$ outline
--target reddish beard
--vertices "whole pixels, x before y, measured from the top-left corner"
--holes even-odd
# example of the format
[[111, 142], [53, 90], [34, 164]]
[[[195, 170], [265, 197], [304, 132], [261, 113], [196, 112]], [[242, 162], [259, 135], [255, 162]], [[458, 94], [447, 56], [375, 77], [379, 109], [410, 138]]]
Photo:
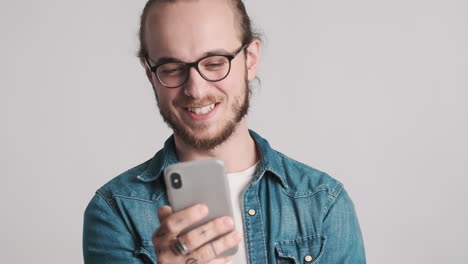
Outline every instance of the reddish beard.
[[[190, 129], [178, 119], [176, 115], [165, 105], [161, 105], [156, 93], [156, 99], [160, 113], [165, 123], [173, 130], [174, 134], [182, 140], [186, 144], [200, 150], [210, 150], [224, 142], [232, 135], [240, 121], [247, 115], [250, 104], [250, 88], [247, 78], [245, 81], [245, 87], [243, 95], [235, 99], [231, 110], [234, 114], [233, 118], [229, 120], [223, 119], [224, 125], [216, 135], [209, 137], [203, 136], [203, 131], [209, 128], [207, 124], [192, 125]], [[174, 106], [187, 108], [196, 106], [198, 107], [208, 105], [219, 102], [223, 102], [223, 99], [213, 96], [208, 96], [201, 99], [193, 99], [183, 93], [180, 97], [175, 99]], [[196, 134], [190, 131], [196, 131]]]

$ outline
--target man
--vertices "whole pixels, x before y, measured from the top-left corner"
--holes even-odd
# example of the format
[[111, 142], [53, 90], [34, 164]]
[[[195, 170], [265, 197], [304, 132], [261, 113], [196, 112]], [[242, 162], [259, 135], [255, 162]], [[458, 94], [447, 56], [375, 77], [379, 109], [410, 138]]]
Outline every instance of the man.
[[[313, 263], [365, 263], [363, 242], [352, 202], [340, 183], [324, 173], [297, 162], [270, 148], [268, 142], [249, 129], [247, 123], [250, 89], [248, 83], [256, 77], [260, 51], [260, 41], [252, 32], [249, 18], [241, 0], [149, 0], [143, 11], [140, 33], [141, 47], [139, 56], [154, 91], [161, 115], [174, 132], [159, 152], [150, 160], [120, 175], [99, 189], [86, 209], [84, 223], [83, 247], [85, 263]], [[162, 172], [168, 165], [178, 162], [214, 158], [223, 159], [228, 174], [236, 218], [224, 217], [214, 220], [183, 235], [178, 235], [182, 230], [206, 216], [209, 208], [201, 203], [174, 213], [168, 204]], [[221, 258], [220, 253], [237, 245], [240, 249], [234, 257]]]

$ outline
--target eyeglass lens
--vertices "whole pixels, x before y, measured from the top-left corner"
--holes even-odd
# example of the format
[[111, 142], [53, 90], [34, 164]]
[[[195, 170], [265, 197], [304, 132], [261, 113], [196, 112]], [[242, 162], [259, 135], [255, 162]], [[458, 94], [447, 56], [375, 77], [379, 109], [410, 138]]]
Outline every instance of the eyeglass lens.
[[[229, 72], [230, 68], [230, 61], [226, 57], [222, 56], [211, 56], [201, 60], [198, 64], [198, 69], [203, 78], [210, 81], [218, 81], [226, 77]], [[188, 67], [186, 64], [177, 62], [171, 62], [159, 66], [156, 73], [158, 77], [162, 84], [168, 87], [176, 87], [182, 85], [186, 80], [189, 73]]]

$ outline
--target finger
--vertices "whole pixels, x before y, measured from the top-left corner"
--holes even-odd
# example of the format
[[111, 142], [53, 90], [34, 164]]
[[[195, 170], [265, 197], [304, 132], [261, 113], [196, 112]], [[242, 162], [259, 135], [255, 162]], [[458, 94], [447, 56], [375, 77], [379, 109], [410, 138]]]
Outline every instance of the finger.
[[158, 209], [158, 218], [160, 222], [164, 221], [165, 218], [169, 216], [169, 215], [173, 213], [172, 207], [168, 206], [163, 206]]
[[203, 204], [198, 204], [182, 210], [177, 212], [173, 213], [165, 218], [162, 224], [167, 232], [174, 235], [174, 237], [178, 235], [181, 231], [197, 222], [201, 220], [208, 215], [208, 207]]
[[232, 262], [233, 256], [228, 256], [230, 257], [218, 258], [213, 260], [208, 263], [211, 264], [222, 264], [229, 263], [231, 260]]
[[181, 236], [179, 236], [179, 240], [184, 244], [185, 244], [190, 251], [193, 251], [201, 246], [206, 243], [216, 238], [233, 230], [234, 226], [233, 221], [231, 217], [225, 216], [213, 220], [203, 225], [196, 228]]
[[213, 260], [217, 258], [225, 251], [234, 247], [239, 244], [242, 239], [240, 232], [235, 231], [223, 236], [212, 242], [207, 243], [192, 253], [191, 256], [194, 256], [194, 258], [199, 259], [203, 262], [208, 262]]
[[[163, 206], [158, 209], [158, 218], [160, 221], [161, 222], [171, 214], [172, 214], [172, 208], [169, 206]], [[167, 233], [163, 225], [160, 225], [153, 233], [152, 235], [153, 243], [157, 243], [156, 240], [158, 238], [165, 236]]]
[[235, 257], [233, 256], [228, 256], [230, 257], [226, 257], [222, 259], [223, 262], [221, 263], [226, 263], [232, 261], [232, 259]]

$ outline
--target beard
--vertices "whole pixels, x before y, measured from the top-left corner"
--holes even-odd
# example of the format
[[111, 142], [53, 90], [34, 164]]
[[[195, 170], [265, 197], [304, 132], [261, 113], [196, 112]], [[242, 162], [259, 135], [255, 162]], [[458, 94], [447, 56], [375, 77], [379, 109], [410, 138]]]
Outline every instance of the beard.
[[[250, 102], [251, 91], [249, 83], [245, 76], [244, 94], [234, 99], [231, 110], [235, 115], [231, 118], [223, 121], [222, 127], [211, 137], [203, 134], [210, 126], [206, 124], [192, 124], [191, 129], [182, 123], [166, 104], [161, 105], [156, 92], [155, 92], [157, 104], [161, 115], [165, 123], [173, 130], [174, 134], [180, 138], [184, 143], [198, 150], [211, 150], [226, 141], [233, 134], [239, 123], [248, 113]], [[187, 97], [176, 99], [174, 104], [179, 106], [183, 105], [200, 104], [200, 102], [216, 102], [219, 100], [209, 95], [208, 97], [200, 99], [194, 99]], [[191, 132], [195, 131], [199, 133]]]

